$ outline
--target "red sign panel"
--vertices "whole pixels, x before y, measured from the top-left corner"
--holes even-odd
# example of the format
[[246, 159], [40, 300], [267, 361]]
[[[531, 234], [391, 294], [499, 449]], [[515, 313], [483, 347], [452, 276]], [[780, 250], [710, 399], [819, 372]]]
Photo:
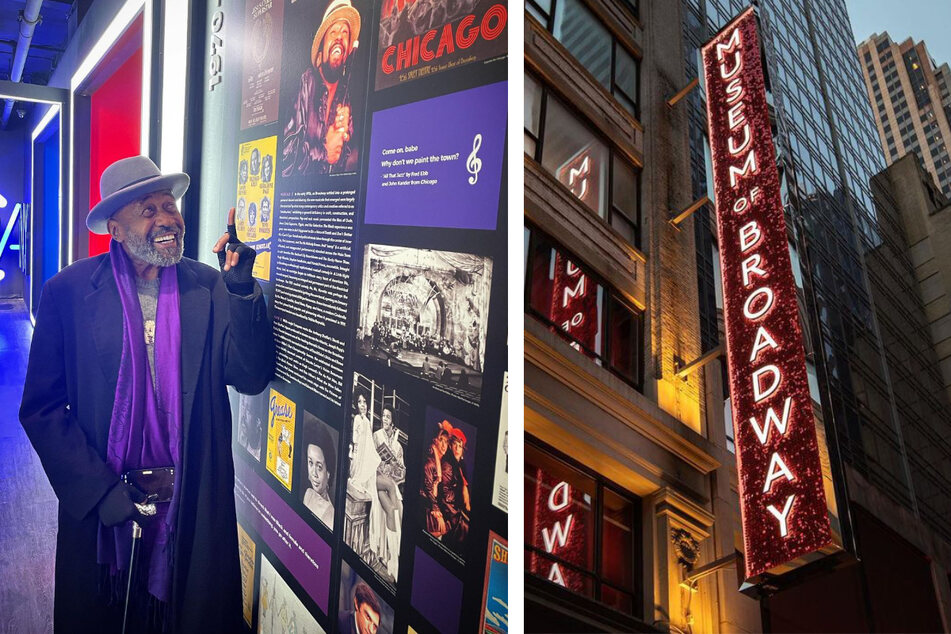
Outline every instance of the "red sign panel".
[[748, 579], [828, 545], [832, 537], [804, 357], [804, 350], [773, 143], [769, 120], [755, 13], [751, 8], [739, 16], [703, 48], [723, 292], [728, 361], [745, 550], [746, 575]]
[[598, 312], [597, 285], [583, 270], [559, 252], [555, 254], [553, 294], [551, 298], [550, 319], [576, 340], [592, 351], [599, 351], [598, 337], [600, 321]]
[[590, 560], [591, 550], [588, 537], [590, 506], [584, 503], [583, 494], [573, 489], [567, 481], [555, 479], [541, 469], [535, 469], [535, 487], [530, 502], [527, 540], [533, 546], [551, 557], [531, 552], [527, 553], [527, 569], [533, 573], [580, 594], [591, 594], [590, 580], [573, 568], [559, 563], [558, 559], [582, 569], [589, 569], [593, 566]]

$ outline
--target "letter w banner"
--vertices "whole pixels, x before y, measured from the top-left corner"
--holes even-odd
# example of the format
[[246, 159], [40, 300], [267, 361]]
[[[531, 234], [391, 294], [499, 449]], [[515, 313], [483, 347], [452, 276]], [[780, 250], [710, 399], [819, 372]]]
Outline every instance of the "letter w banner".
[[[526, 551], [526, 567], [533, 573], [578, 593], [590, 594], [590, 580], [574, 567], [584, 570], [593, 570], [593, 534], [592, 509], [583, 491], [574, 488], [566, 481], [558, 479], [537, 467], [527, 472], [529, 476], [526, 482], [526, 506], [531, 510], [526, 522], [526, 540], [533, 548]], [[534, 474], [534, 484], [530, 481]]]
[[833, 539], [816, 430], [808, 384], [795, 284], [791, 267], [774, 145], [770, 126], [756, 16], [752, 8], [738, 16], [702, 48], [703, 55], [721, 267], [727, 351], [745, 553], [746, 578], [752, 584], [763, 573], [779, 573], [783, 565], [828, 546]]

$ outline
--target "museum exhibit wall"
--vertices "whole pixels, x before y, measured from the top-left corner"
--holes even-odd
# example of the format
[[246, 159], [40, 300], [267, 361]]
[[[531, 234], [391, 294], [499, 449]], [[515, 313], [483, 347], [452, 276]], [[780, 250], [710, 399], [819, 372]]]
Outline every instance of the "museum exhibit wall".
[[207, 3], [198, 224], [200, 258], [214, 264], [210, 248], [225, 228], [228, 209], [235, 206], [238, 237], [258, 251], [253, 272], [265, 291], [277, 343], [277, 377], [260, 396], [232, 394], [239, 543], [241, 548], [245, 621], [250, 631], [334, 632], [353, 619], [354, 597], [370, 590], [379, 603], [379, 632], [507, 632], [507, 443], [505, 415], [507, 315], [506, 197], [507, 5], [493, 0], [388, 0], [384, 2], [305, 0], [217, 0]]

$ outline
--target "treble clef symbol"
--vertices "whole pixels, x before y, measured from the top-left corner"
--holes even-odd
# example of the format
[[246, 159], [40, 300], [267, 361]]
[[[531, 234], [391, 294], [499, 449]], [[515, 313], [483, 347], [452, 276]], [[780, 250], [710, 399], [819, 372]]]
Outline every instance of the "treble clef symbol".
[[482, 167], [482, 160], [478, 158], [477, 153], [481, 146], [482, 140], [482, 134], [476, 134], [473, 141], [473, 148], [467, 159], [467, 171], [473, 175], [469, 177], [468, 181], [470, 185], [476, 185], [478, 178], [478, 174]]

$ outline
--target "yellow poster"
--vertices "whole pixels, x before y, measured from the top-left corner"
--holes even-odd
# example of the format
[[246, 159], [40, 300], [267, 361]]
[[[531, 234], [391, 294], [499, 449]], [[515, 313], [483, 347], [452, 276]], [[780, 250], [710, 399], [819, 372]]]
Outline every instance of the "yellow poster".
[[238, 523], [239, 559], [242, 585], [243, 615], [245, 620], [249, 627], [251, 627], [253, 595], [253, 589], [255, 565], [255, 543], [245, 531]]
[[268, 409], [267, 456], [266, 469], [280, 480], [289, 491], [292, 487], [292, 453], [294, 442], [294, 434], [296, 415], [296, 404], [275, 390], [271, 388]]
[[235, 207], [236, 211], [235, 222], [238, 236], [241, 241], [255, 249], [257, 253], [253, 270], [254, 277], [266, 281], [270, 280], [271, 241], [275, 207], [275, 173], [277, 136], [272, 136], [244, 143], [239, 146], [237, 191]]

